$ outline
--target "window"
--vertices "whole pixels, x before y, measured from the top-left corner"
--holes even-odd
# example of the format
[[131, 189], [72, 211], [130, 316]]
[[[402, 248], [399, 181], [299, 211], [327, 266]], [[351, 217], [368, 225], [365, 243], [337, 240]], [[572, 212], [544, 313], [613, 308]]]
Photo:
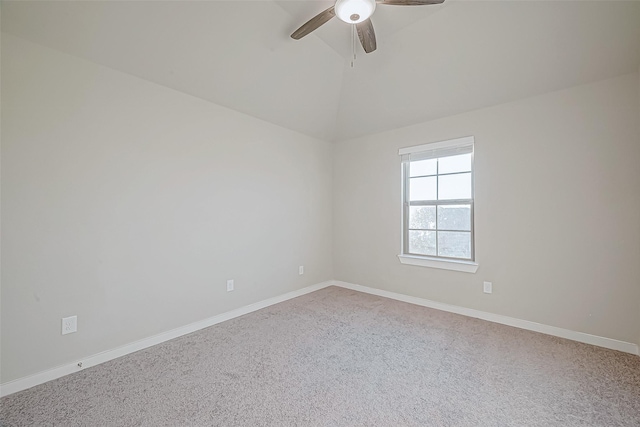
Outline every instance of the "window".
[[400, 149], [399, 153], [402, 157], [403, 193], [403, 238], [400, 259], [403, 263], [471, 272], [476, 272], [474, 240], [474, 190], [473, 158], [474, 142], [473, 136]]

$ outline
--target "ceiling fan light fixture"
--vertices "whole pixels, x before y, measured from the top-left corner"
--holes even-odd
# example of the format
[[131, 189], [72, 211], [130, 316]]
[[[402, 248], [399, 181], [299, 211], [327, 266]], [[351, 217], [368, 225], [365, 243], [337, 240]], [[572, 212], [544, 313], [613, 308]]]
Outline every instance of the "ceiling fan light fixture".
[[335, 6], [335, 13], [338, 18], [347, 23], [356, 24], [366, 20], [373, 14], [376, 6], [376, 0], [337, 0]]

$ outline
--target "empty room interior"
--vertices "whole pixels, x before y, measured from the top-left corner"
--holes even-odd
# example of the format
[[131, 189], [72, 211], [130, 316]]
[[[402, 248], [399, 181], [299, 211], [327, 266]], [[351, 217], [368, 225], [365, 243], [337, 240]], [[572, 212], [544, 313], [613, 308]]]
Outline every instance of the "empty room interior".
[[1, 215], [0, 426], [640, 426], [640, 1], [285, 0], [241, 1], [1, 1]]

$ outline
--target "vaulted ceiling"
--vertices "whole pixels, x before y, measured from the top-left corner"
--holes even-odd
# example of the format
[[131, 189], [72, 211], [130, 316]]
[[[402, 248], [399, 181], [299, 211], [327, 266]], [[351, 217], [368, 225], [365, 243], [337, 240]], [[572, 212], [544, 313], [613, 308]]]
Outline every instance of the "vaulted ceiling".
[[350, 27], [336, 18], [298, 42], [288, 36], [300, 25], [333, 3], [324, 1], [115, 1], [65, 2], [3, 1], [1, 7], [2, 31], [77, 56], [253, 116], [322, 139], [333, 141], [378, 132], [636, 71], [640, 64], [640, 1], [447, 1], [441, 5], [416, 7], [378, 6], [372, 19], [378, 40], [378, 50], [366, 55], [358, 45], [355, 66], [351, 68], [352, 42]]

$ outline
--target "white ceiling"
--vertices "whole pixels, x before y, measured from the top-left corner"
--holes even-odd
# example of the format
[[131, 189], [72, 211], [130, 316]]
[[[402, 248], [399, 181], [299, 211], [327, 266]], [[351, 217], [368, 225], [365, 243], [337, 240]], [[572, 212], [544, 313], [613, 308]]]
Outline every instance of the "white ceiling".
[[333, 4], [329, 1], [234, 1], [182, 1], [2, 2], [2, 30], [24, 38], [157, 83], [321, 139], [338, 140], [378, 132], [636, 71], [640, 64], [640, 1], [446, 1], [442, 5], [418, 7], [378, 6], [373, 18], [379, 50], [367, 56], [358, 45], [356, 65], [351, 69], [351, 28], [336, 18], [298, 42], [288, 35], [317, 13]]

